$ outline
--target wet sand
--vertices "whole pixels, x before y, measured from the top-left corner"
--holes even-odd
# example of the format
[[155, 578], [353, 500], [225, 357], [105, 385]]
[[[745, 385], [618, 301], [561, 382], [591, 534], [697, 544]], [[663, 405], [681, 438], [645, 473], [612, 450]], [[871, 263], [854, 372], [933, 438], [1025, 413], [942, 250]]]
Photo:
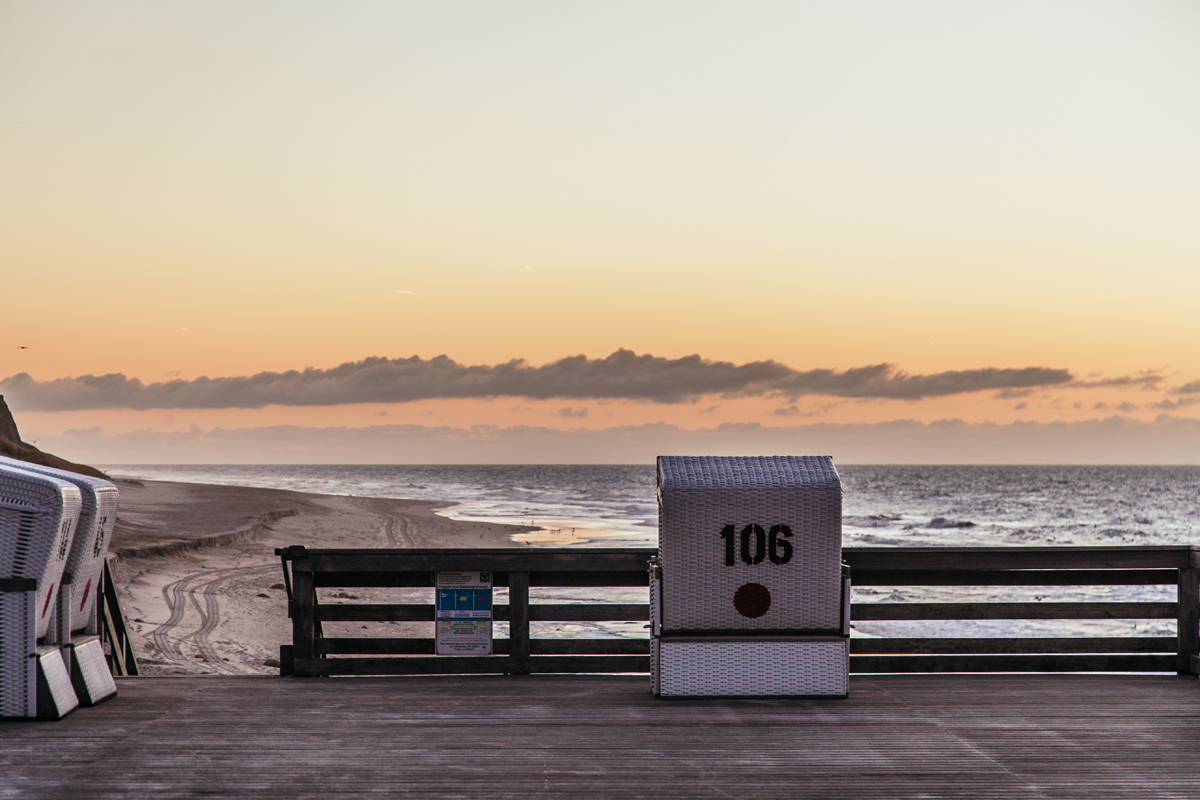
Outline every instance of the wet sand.
[[[308, 494], [291, 491], [115, 478], [122, 498], [110, 551], [118, 555], [115, 578], [143, 675], [218, 674], [268, 674], [276, 672], [279, 645], [291, 642], [282, 567], [273, 549], [290, 545], [325, 547], [522, 547], [510, 537], [532, 530], [528, 527], [454, 521], [434, 513], [451, 503]], [[367, 589], [333, 593], [325, 600], [416, 602], [430, 600], [432, 589]], [[388, 636], [430, 636], [418, 623], [391, 623]]]

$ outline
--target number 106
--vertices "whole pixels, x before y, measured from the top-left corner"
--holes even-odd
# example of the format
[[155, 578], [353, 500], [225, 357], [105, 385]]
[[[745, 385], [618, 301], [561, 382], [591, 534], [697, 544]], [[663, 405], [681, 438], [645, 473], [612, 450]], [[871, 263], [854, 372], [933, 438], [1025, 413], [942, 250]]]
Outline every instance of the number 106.
[[773, 526], [767, 531], [759, 524], [750, 524], [741, 529], [740, 537], [734, 525], [730, 524], [723, 527], [720, 535], [725, 544], [725, 566], [734, 566], [738, 554], [743, 563], [751, 565], [759, 564], [767, 557], [772, 563], [781, 565], [789, 562], [793, 554], [792, 544], [786, 540], [792, 536], [792, 531], [787, 525], [779, 524]]

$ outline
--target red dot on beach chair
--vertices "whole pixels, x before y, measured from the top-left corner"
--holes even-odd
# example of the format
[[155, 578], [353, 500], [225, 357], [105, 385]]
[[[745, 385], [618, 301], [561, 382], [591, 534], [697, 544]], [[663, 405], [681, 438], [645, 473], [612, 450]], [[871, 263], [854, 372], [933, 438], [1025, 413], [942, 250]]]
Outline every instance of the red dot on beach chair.
[[769, 609], [771, 604], [771, 596], [769, 590], [763, 585], [756, 583], [748, 583], [741, 586], [734, 595], [733, 601], [735, 608], [743, 617], [756, 618], [763, 616]]

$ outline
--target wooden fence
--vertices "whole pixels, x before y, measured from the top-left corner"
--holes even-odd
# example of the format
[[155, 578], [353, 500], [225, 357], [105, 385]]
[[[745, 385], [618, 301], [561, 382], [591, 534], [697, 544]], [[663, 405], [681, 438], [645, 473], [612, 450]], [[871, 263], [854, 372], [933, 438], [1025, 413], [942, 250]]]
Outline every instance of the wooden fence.
[[[276, 550], [283, 562], [294, 642], [281, 648], [281, 673], [300, 676], [456, 673], [649, 672], [649, 640], [630, 638], [530, 638], [530, 622], [649, 621], [648, 603], [529, 603], [530, 587], [647, 587], [650, 549], [504, 549], [442, 550], [288, 548]], [[927, 672], [1094, 671], [1200, 673], [1200, 546], [1152, 547], [845, 548], [842, 557], [851, 566], [853, 586], [917, 586], [1032, 587], [1157, 585], [1177, 587], [1175, 602], [1053, 602], [853, 603], [852, 621], [1176, 619], [1176, 636], [976, 638], [851, 637], [851, 673]], [[367, 622], [434, 621], [434, 604], [318, 603], [319, 588], [433, 587], [437, 571], [490, 571], [496, 587], [509, 587], [509, 603], [493, 606], [493, 619], [509, 623], [510, 637], [495, 640], [493, 656], [434, 656], [434, 638], [328, 637], [323, 634], [324, 622]]]
[[121, 607], [111, 568], [111, 559], [116, 558], [110, 555], [105, 559], [99, 591], [96, 601], [100, 606], [97, 610], [99, 619], [99, 634], [109, 668], [113, 676], [136, 676], [140, 674], [126, 620]]

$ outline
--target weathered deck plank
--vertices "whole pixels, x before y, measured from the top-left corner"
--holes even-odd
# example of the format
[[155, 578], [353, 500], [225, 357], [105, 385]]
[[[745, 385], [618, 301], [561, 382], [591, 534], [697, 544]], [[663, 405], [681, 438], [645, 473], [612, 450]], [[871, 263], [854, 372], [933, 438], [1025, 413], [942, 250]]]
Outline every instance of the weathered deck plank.
[[653, 700], [646, 676], [471, 676], [383, 678], [147, 678], [119, 680], [119, 697], [56, 723], [0, 722], [0, 796], [17, 798], [212, 797], [356, 798], [374, 795], [429, 798], [640, 797], [847, 798], [1195, 798], [1200, 786], [1200, 682], [1188, 677], [1112, 675], [920, 675], [852, 676], [850, 700]]

